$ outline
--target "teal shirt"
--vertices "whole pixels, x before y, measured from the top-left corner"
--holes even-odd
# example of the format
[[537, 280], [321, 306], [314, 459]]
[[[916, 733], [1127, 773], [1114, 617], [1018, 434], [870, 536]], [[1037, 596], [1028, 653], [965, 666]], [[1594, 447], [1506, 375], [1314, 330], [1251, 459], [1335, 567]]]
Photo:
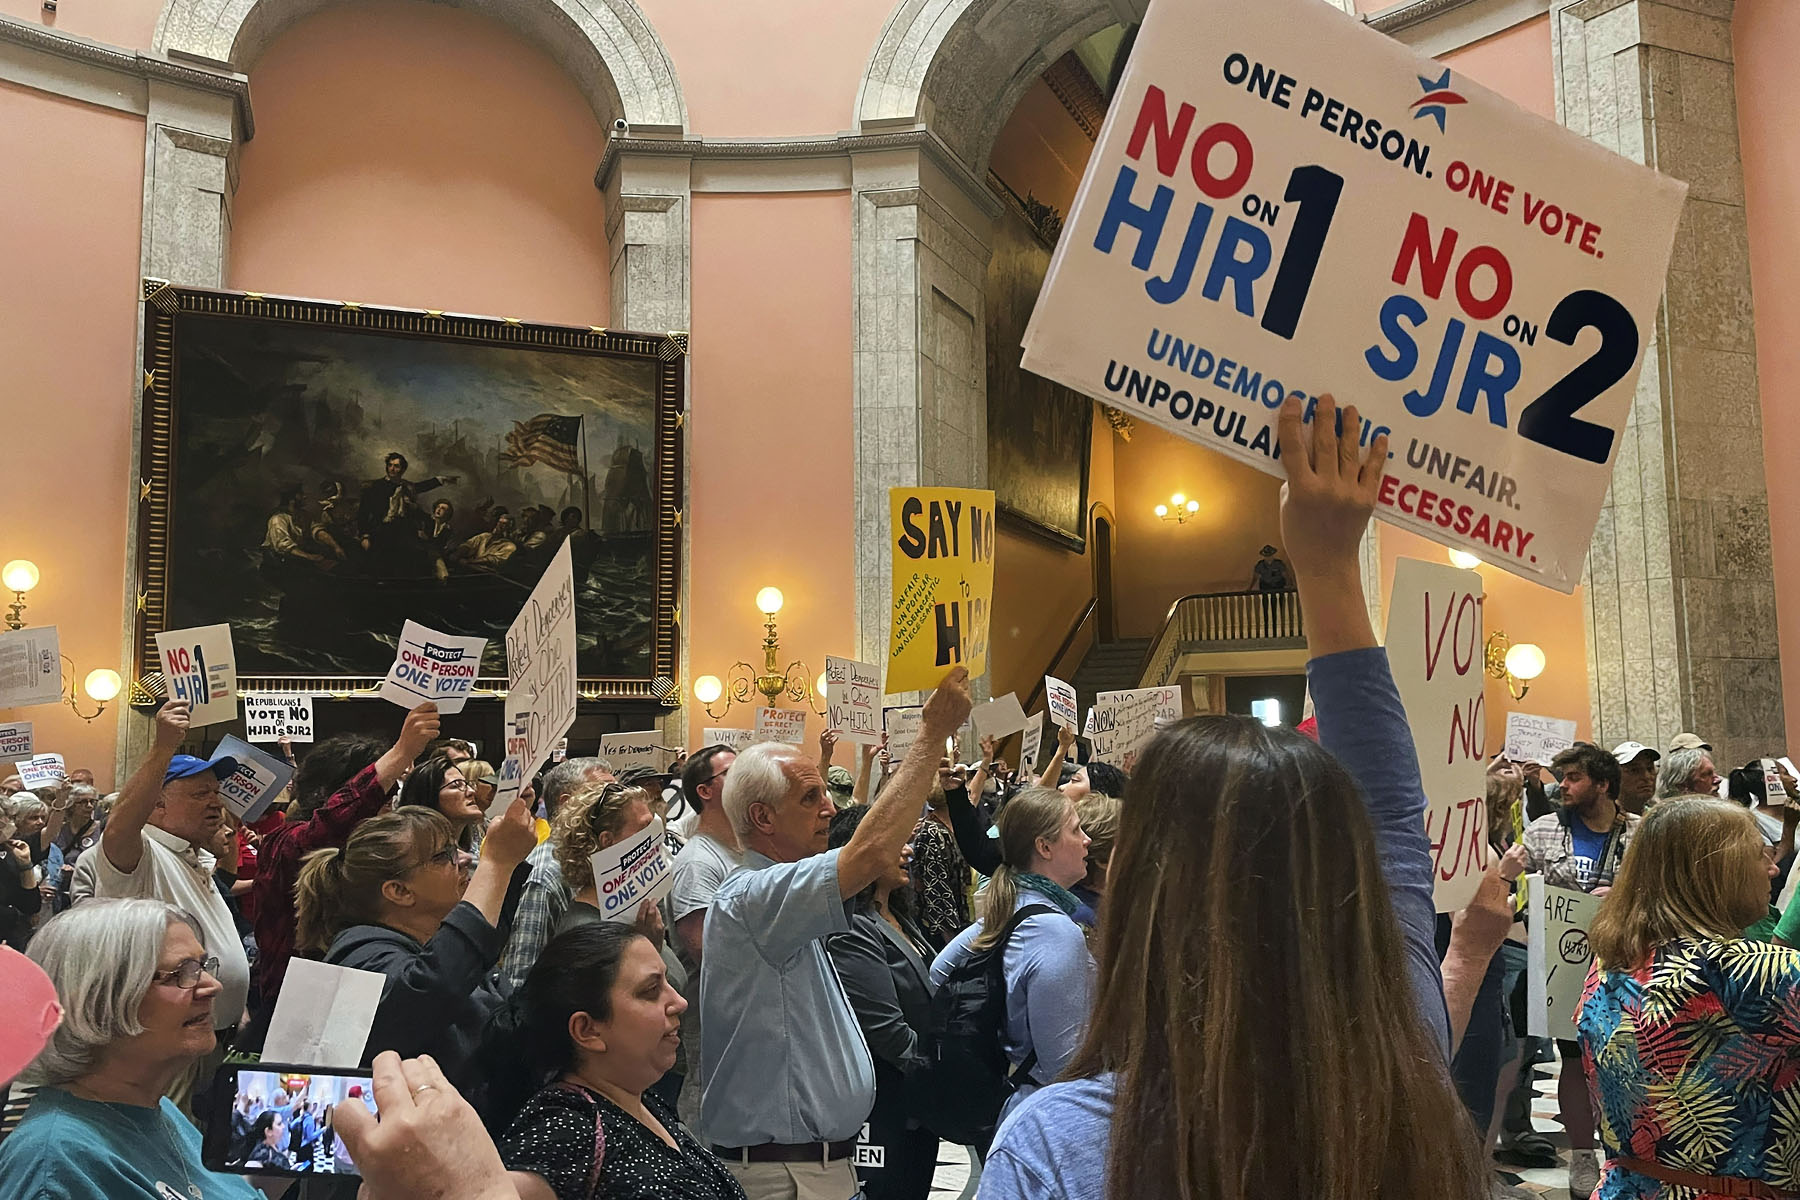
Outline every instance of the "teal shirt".
[[243, 1178], [210, 1172], [201, 1165], [202, 1145], [200, 1133], [166, 1097], [156, 1109], [83, 1100], [60, 1088], [45, 1088], [32, 1100], [16, 1131], [0, 1145], [0, 1196], [12, 1200], [264, 1200]]

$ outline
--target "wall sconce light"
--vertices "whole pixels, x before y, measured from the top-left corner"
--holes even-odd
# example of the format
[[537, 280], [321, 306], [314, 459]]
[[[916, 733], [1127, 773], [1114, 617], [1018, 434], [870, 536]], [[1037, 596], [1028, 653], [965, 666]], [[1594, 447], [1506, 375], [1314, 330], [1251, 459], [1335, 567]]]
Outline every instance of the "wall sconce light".
[[1483, 560], [1473, 554], [1458, 550], [1450, 550], [1447, 554], [1452, 565], [1461, 569], [1470, 570], [1483, 565]]
[[1487, 640], [1485, 651], [1485, 668], [1491, 677], [1506, 682], [1509, 692], [1515, 700], [1523, 700], [1529, 689], [1529, 683], [1541, 675], [1546, 665], [1546, 656], [1538, 645], [1531, 643], [1510, 643], [1505, 631], [1498, 631]]
[[37, 585], [40, 579], [40, 573], [36, 565], [28, 560], [21, 559], [9, 561], [0, 569], [0, 582], [16, 596], [10, 604], [6, 622], [8, 630], [17, 630], [24, 627], [23, 614], [26, 606], [25, 595]]
[[1199, 501], [1189, 499], [1179, 492], [1172, 495], [1168, 504], [1158, 504], [1155, 508], [1155, 514], [1164, 521], [1172, 521], [1178, 525], [1184, 524], [1198, 513]]
[[88, 672], [81, 687], [88, 697], [98, 704], [93, 714], [83, 713], [78, 705], [78, 694], [74, 684], [75, 667], [72, 661], [66, 654], [63, 658], [65, 666], [64, 691], [63, 700], [77, 716], [90, 723], [102, 715], [108, 703], [118, 696], [123, 686], [122, 678], [117, 672], [107, 668], [101, 668]]
[[[724, 681], [713, 675], [703, 675], [694, 680], [693, 693], [714, 720], [722, 719], [734, 704], [749, 704], [753, 693], [760, 693], [770, 707], [777, 707], [782, 695], [795, 702], [803, 702], [816, 715], [825, 716], [824, 699], [825, 676], [821, 674], [816, 682], [810, 681], [811, 671], [804, 662], [795, 660], [783, 671], [778, 671], [779, 642], [775, 617], [784, 605], [784, 596], [776, 587], [764, 587], [756, 594], [755, 604], [766, 620], [766, 634], [763, 645], [765, 667], [760, 675], [747, 662], [739, 661], [730, 668]], [[725, 705], [716, 711], [713, 706], [722, 699]]]

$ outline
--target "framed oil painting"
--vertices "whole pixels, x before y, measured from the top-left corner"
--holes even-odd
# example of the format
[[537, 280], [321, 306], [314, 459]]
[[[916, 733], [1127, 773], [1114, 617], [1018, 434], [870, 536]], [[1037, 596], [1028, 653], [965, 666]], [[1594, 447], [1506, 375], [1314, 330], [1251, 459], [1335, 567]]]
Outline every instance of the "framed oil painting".
[[581, 693], [589, 699], [663, 700], [675, 697], [685, 335], [649, 335], [178, 287], [146, 279], [137, 661], [141, 677], [158, 670], [154, 636], [160, 630], [229, 622], [244, 687], [349, 692], [376, 686], [389, 667], [404, 620], [488, 640], [480, 676], [505, 685], [504, 633], [558, 548], [569, 542], [575, 571]]
[[1091, 433], [1094, 403], [1088, 397], [1021, 369], [1019, 345], [1048, 268], [1051, 250], [1010, 195], [1002, 194], [1010, 203], [995, 224], [993, 253], [988, 268], [986, 300], [988, 480], [996, 495], [996, 508], [1004, 521], [1079, 553], [1085, 552]]

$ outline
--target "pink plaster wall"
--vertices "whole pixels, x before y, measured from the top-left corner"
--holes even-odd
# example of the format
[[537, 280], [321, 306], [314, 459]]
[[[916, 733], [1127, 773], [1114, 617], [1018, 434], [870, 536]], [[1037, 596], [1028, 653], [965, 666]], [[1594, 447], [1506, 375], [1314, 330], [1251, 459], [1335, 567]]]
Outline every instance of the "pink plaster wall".
[[248, 290], [431, 308], [563, 323], [604, 325], [609, 311], [608, 255], [602, 198], [592, 181], [606, 138], [581, 94], [546, 54], [482, 15], [416, 0], [363, 0], [321, 11], [286, 30], [256, 64], [252, 79], [258, 134], [242, 151], [231, 238], [228, 286]]
[[1525, 109], [1550, 120], [1555, 120], [1555, 87], [1549, 19], [1547, 15], [1532, 19], [1442, 56], [1440, 61], [1488, 88], [1510, 99]]
[[[124, 524], [132, 496], [129, 486], [144, 132], [142, 119], [0, 83], [0, 161], [6, 164], [6, 183], [0, 190], [0, 262], [11, 285], [0, 290], [0, 412], [8, 446], [34, 448], [8, 477], [8, 518], [0, 523], [0, 562], [23, 557], [37, 563], [43, 579], [28, 598], [27, 623], [58, 626], [62, 650], [74, 660], [80, 676], [100, 666], [123, 670], [120, 631], [124, 608]], [[70, 767], [90, 767], [103, 787], [114, 783], [115, 707], [90, 725], [57, 705], [0, 711], [0, 720], [31, 720], [39, 751], [63, 753]]]
[[0, 15], [69, 34], [131, 49], [146, 49], [151, 45], [156, 22], [162, 7], [162, 0], [107, 0], [101, 3], [62, 3], [55, 13], [44, 12], [42, 0], [0, 0]]
[[1790, 747], [1800, 736], [1800, 472], [1795, 471], [1792, 455], [1800, 436], [1800, 282], [1794, 267], [1800, 258], [1800, 117], [1792, 98], [1794, 64], [1800, 60], [1800, 7], [1787, 0], [1738, 0], [1733, 27], [1739, 131], [1746, 196], [1764, 434], [1764, 465], [1767, 481], [1779, 635], [1783, 650], [1784, 703]]
[[[816, 679], [828, 654], [855, 656], [851, 322], [851, 212], [847, 192], [794, 194], [704, 194], [694, 197], [692, 220], [691, 416], [687, 441], [691, 495], [685, 528], [690, 547], [689, 658], [682, 683], [708, 673], [722, 678], [740, 658], [760, 669], [763, 627], [753, 599], [762, 586], [780, 587], [787, 601], [778, 617], [783, 662], [804, 659]], [[690, 744], [697, 745], [706, 726], [751, 727], [754, 709], [734, 708], [723, 721], [709, 718], [687, 688]], [[837, 759], [851, 765], [848, 748]]]

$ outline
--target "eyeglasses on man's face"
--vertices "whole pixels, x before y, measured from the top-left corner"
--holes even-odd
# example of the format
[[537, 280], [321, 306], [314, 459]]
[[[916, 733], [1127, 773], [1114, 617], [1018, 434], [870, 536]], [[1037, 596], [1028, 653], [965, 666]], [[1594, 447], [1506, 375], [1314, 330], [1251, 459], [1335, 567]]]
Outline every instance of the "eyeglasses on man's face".
[[183, 960], [172, 969], [153, 975], [152, 982], [167, 985], [190, 991], [197, 987], [204, 973], [216, 977], [221, 962], [215, 955], [203, 959], [188, 958]]

